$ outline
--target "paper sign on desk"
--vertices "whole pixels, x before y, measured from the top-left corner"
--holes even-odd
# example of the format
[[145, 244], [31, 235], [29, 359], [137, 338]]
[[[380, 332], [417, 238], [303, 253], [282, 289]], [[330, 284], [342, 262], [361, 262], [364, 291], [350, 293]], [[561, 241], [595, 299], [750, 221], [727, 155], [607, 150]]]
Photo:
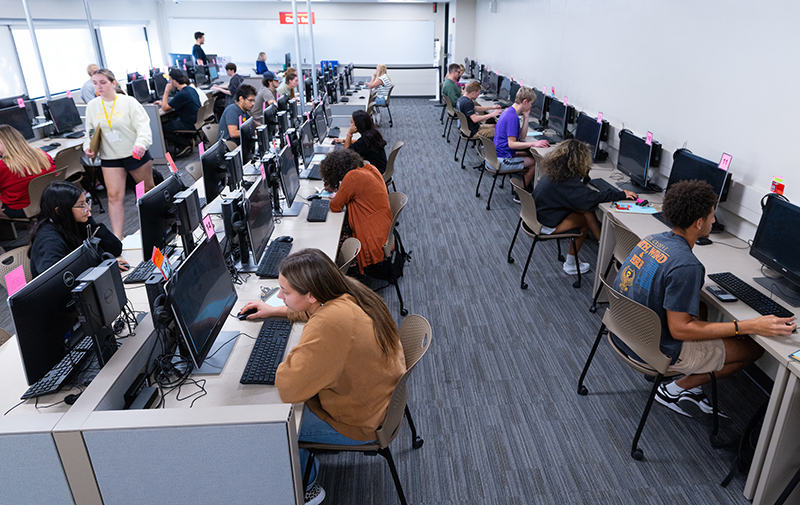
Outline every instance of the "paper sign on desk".
[[262, 180], [266, 180], [266, 174], [265, 169], [263, 164], [264, 163], [260, 164], [259, 168]]
[[615, 202], [611, 204], [613, 209], [617, 212], [625, 213], [644, 214], [654, 214], [658, 211], [654, 207], [646, 206], [640, 206], [634, 203], [626, 202]]
[[202, 157], [204, 153], [204, 149], [205, 150], [203, 142], [202, 141], [198, 144], [199, 154]]
[[19, 108], [25, 108], [25, 104], [24, 103], [23, 98], [19, 97], [21, 98], [17, 98], [17, 101]]
[[72, 98], [72, 95], [70, 90], [68, 88], [66, 91], [66, 95], [68, 98]]
[[285, 306], [285, 304], [282, 299], [278, 298], [279, 290], [273, 293], [265, 302], [268, 305], [274, 307], [280, 307]]
[[325, 159], [326, 155], [327, 154], [318, 153], [314, 155], [312, 159], [312, 162], [316, 161], [320, 162]]
[[168, 258], [166, 258], [156, 246], [153, 249], [152, 259], [153, 262], [161, 272], [165, 280], [169, 280], [172, 270]]
[[203, 227], [209, 240], [215, 235], [214, 227], [210, 215], [206, 215], [203, 219], [202, 224], [203, 222]]
[[527, 133], [527, 137], [534, 137], [541, 136], [543, 133], [539, 131], [533, 131], [529, 130]]
[[646, 143], [648, 146], [652, 145], [652, 140], [653, 136], [652, 132], [648, 131], [647, 134], [646, 139]]
[[732, 156], [726, 153], [723, 153], [720, 161], [718, 167], [719, 168], [723, 170], [727, 171], [730, 165], [732, 158]]
[[136, 198], [137, 200], [144, 196], [145, 192], [145, 184], [143, 180], [136, 185], [135, 190]]
[[5, 275], [5, 279], [8, 293], [9, 296], [13, 294], [26, 285], [26, 281], [23, 266], [21, 265]]
[[601, 124], [602, 124], [603, 117], [603, 113], [601, 112], [599, 112], [597, 122]]
[[177, 173], [178, 171], [176, 166], [169, 152], [165, 153], [165, 155], [166, 160], [167, 159], [170, 169], [173, 173]]
[[799, 362], [800, 362], [800, 350], [799, 350], [788, 356], [793, 360]]

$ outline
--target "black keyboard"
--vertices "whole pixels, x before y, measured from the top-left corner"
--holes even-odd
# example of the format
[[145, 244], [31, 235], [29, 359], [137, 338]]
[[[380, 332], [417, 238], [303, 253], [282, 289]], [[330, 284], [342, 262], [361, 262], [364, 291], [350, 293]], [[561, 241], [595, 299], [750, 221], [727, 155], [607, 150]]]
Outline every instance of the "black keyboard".
[[199, 197], [199, 205], [201, 209], [205, 207], [207, 204], [207, 199], [204, 197]]
[[673, 227], [672, 225], [667, 219], [664, 215], [663, 212], [658, 212], [651, 215], [654, 217], [669, 228], [672, 229]]
[[794, 314], [786, 309], [781, 305], [748, 284], [730, 272], [722, 272], [724, 273], [709, 274], [708, 277], [717, 284], [748, 305], [762, 315], [775, 315], [779, 317], [792, 317]]
[[80, 138], [84, 136], [85, 132], [84, 130], [79, 130], [81, 131], [76, 131], [63, 135], [64, 138], [75, 139]]
[[333, 127], [329, 129], [328, 134], [327, 136], [333, 138], [338, 138], [340, 134], [340, 128], [338, 127]]
[[22, 400], [51, 393], [58, 391], [69, 375], [89, 356], [93, 343], [91, 336], [86, 336], [55, 366], [41, 379], [30, 387], [21, 397]]
[[618, 191], [618, 189], [604, 179], [591, 179], [588, 183], [600, 191], [610, 190], [613, 191]]
[[[133, 270], [131, 270], [123, 280], [124, 284], [144, 283], [154, 271], [156, 267], [152, 260], [141, 261]], [[166, 258], [172, 255], [174, 251], [174, 246], [167, 246], [162, 252]]]
[[256, 274], [261, 278], [278, 278], [278, 265], [288, 255], [292, 248], [292, 244], [287, 242], [279, 242], [273, 241], [268, 247], [258, 266]]
[[315, 180], [321, 180], [320, 168], [320, 164], [318, 162], [316, 165], [312, 166], [306, 178], [308, 179]]
[[563, 139], [559, 137], [553, 137], [541, 135], [537, 136], [535, 136], [532, 141], [545, 140], [551, 145], [553, 145], [557, 144], [562, 141], [563, 141]]
[[240, 380], [241, 384], [259, 384], [274, 385], [276, 371], [279, 365], [283, 360], [291, 329], [292, 324], [288, 319], [278, 318], [271, 318], [264, 321]]
[[321, 199], [314, 199], [311, 203], [307, 216], [307, 221], [312, 222], [325, 222], [329, 211], [329, 201]]
[[59, 147], [60, 146], [54, 145], [46, 145], [40, 148], [40, 149], [45, 152], [48, 152], [53, 150]]

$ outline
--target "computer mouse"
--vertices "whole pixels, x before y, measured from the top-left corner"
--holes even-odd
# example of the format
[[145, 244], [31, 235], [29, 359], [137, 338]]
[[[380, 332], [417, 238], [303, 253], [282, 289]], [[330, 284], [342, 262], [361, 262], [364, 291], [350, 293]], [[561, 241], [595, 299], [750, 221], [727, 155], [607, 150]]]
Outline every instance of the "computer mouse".
[[713, 243], [707, 236], [705, 237], [701, 237], [697, 239], [696, 244], [701, 246], [714, 244]]
[[80, 393], [76, 394], [71, 394], [67, 395], [64, 399], [64, 402], [68, 405], [72, 405], [76, 402], [80, 395]]
[[293, 241], [293, 237], [289, 236], [281, 236], [277, 238], [276, 237], [275, 242], [283, 242], [292, 243]]
[[247, 310], [238, 314], [238, 316], [237, 316], [239, 320], [247, 320], [247, 316], [248, 316], [257, 312], [257, 308], [251, 308]]
[[316, 194], [313, 194], [307, 197], [308, 202], [309, 201], [320, 199], [321, 199], [320, 195]]
[[61, 144], [57, 142], [54, 142], [49, 145], [52, 147], [59, 147]]

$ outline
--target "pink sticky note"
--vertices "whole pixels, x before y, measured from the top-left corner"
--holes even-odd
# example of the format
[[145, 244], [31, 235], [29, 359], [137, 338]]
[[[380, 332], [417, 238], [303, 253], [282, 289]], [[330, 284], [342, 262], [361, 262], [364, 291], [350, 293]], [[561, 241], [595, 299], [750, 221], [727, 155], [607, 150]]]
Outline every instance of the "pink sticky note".
[[170, 167], [170, 169], [173, 173], [177, 173], [178, 171], [176, 166], [169, 152], [167, 152], [166, 154], [165, 152], [165, 157], [167, 160]]
[[238, 125], [240, 129], [242, 125], [242, 116], [239, 116], [238, 119]]
[[141, 198], [145, 193], [145, 185], [144, 181], [140, 181], [135, 187], [136, 197], [137, 200]]
[[214, 227], [210, 215], [206, 215], [203, 219], [202, 223], [208, 239], [211, 239], [215, 234]]
[[204, 146], [203, 142], [198, 143], [199, 155], [202, 157], [204, 153]]
[[19, 97], [21, 98], [17, 98], [17, 101], [19, 108], [25, 108], [25, 104], [24, 103], [23, 98]]
[[646, 140], [647, 145], [652, 145], [652, 140], [653, 136], [652, 132], [648, 131], [647, 133]]
[[285, 140], [287, 145], [289, 145], [290, 142], [288, 134], [285, 134]]
[[727, 171], [730, 165], [732, 158], [732, 156], [726, 153], [723, 153], [720, 161], [718, 167], [723, 170]]
[[520, 79], [520, 85], [524, 85], [524, 83], [523, 79]]
[[66, 90], [66, 95], [68, 98], [72, 98], [72, 95], [70, 90], [68, 90], [70, 89]]
[[187, 69], [185, 62], [183, 65], [183, 70], [186, 71]]
[[185, 65], [187, 60], [185, 57], [183, 60], [184, 65]]
[[599, 112], [597, 121], [598, 123], [602, 123], [603, 119], [603, 113], [601, 112]]
[[566, 95], [563, 100], [563, 105], [566, 106], [567, 106], [568, 100]]
[[141, 157], [136, 149], [134, 148], [132, 152], [132, 157], [137, 160], [140, 160], [141, 158]]
[[554, 87], [551, 87], [551, 94], [554, 98], [555, 94]]
[[263, 102], [262, 105], [262, 112], [264, 112], [266, 108], [266, 102]]
[[266, 174], [265, 169], [263, 163], [259, 166], [262, 180], [266, 180]]
[[13, 294], [26, 285], [26, 281], [23, 267], [24, 266], [20, 265], [9, 273], [5, 275], [5, 279], [9, 296]]

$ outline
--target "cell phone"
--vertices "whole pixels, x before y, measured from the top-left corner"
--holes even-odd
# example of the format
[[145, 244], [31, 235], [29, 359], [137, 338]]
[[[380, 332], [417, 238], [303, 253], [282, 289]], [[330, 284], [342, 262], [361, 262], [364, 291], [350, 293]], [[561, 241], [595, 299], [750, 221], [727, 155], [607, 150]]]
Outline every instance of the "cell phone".
[[706, 286], [706, 290], [718, 299], [723, 302], [734, 302], [739, 300], [724, 289], [718, 286]]

